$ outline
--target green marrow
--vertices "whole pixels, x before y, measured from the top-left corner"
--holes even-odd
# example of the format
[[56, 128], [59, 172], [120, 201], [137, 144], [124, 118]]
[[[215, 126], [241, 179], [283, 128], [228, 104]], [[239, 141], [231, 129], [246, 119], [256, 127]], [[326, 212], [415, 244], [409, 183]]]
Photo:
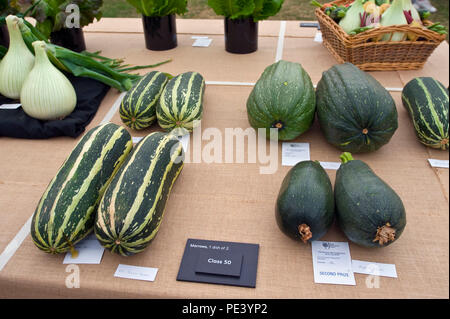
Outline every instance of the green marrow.
[[147, 136], [138, 143], [110, 184], [103, 197], [99, 207], [94, 229], [97, 238], [104, 247], [115, 253], [126, 256], [132, 255], [143, 251], [155, 237], [160, 227], [163, 217], [165, 206], [172, 187], [183, 167], [183, 152], [182, 145], [176, 137], [165, 133], [155, 132]]
[[318, 162], [312, 161], [302, 161], [289, 170], [283, 181], [277, 198], [275, 211], [277, 224], [281, 231], [288, 236], [296, 240], [303, 241], [304, 243], [319, 239], [326, 234], [333, 222], [334, 218], [334, 197], [331, 182], [326, 172]]
[[335, 196], [337, 219], [341, 229], [352, 242], [365, 247], [383, 247], [391, 244], [400, 237], [406, 225], [406, 218], [405, 209], [401, 199], [397, 194], [389, 185], [376, 175], [368, 165], [362, 161], [353, 159], [350, 153], [343, 153], [341, 156], [342, 163], [336, 174], [335, 189]]
[[33, 215], [31, 226], [31, 237], [35, 245], [45, 252], [55, 254], [73, 250], [73, 246], [91, 232], [93, 228], [98, 204], [109, 183], [131, 150], [132, 146], [132, 138], [125, 128], [112, 123], [98, 126], [88, 131], [80, 140], [58, 171], [43, 194]]

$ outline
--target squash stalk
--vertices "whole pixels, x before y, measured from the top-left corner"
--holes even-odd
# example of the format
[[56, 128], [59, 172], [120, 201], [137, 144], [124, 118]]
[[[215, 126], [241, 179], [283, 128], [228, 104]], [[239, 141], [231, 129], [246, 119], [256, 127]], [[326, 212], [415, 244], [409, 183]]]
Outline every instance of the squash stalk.
[[377, 228], [377, 232], [375, 238], [372, 242], [378, 242], [380, 246], [382, 246], [390, 241], [394, 241], [395, 239], [395, 229], [391, 227], [390, 223], [388, 221], [384, 226], [380, 227]]
[[351, 154], [352, 153], [347, 152], [344, 152], [340, 157], [342, 164], [344, 164], [350, 161], [354, 160]]
[[312, 233], [309, 226], [306, 224], [302, 224], [298, 226], [298, 230], [300, 235], [301, 235], [301, 238], [304, 243], [307, 243], [308, 240], [312, 238]]

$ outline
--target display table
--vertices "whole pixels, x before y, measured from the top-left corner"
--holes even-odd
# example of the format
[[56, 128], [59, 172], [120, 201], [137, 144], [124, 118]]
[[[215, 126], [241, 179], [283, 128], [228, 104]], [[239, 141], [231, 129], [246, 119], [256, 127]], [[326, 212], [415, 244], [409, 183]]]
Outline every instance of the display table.
[[[401, 103], [400, 89], [411, 79], [418, 76], [432, 76], [449, 86], [449, 46], [445, 41], [434, 52], [422, 70], [413, 71], [369, 72], [391, 91], [399, 113], [399, 127], [389, 144], [370, 154], [355, 154], [354, 158], [363, 160], [400, 195], [406, 208], [407, 225], [400, 239], [384, 249], [366, 249], [350, 243], [351, 259], [395, 264], [399, 278], [380, 277], [379, 288], [370, 288], [366, 285], [367, 275], [355, 274], [356, 286], [314, 284], [311, 246], [294, 241], [284, 235], [277, 227], [274, 212], [275, 201], [282, 181], [290, 167], [281, 166], [281, 141], [279, 145], [278, 169], [275, 174], [260, 174], [261, 163], [248, 163], [245, 149], [245, 163], [225, 163], [223, 153], [221, 163], [187, 163], [173, 188], [158, 235], [143, 253], [127, 258], [105, 251], [100, 265], [80, 265], [80, 288], [66, 288], [66, 279], [70, 274], [63, 263], [64, 255], [50, 255], [36, 249], [29, 236], [30, 219], [47, 185], [79, 139], [55, 138], [48, 140], [26, 140], [0, 137], [0, 298], [288, 298], [449, 298], [449, 169], [431, 167], [427, 159], [449, 159], [449, 152], [430, 149], [420, 144], [415, 137], [412, 123]], [[202, 74], [207, 82], [202, 129], [216, 128], [223, 134], [226, 128], [249, 128], [245, 103], [254, 83], [267, 66], [280, 59], [301, 63], [316, 85], [324, 71], [337, 62], [321, 43], [314, 41], [316, 28], [299, 28], [299, 21], [260, 21], [259, 51], [246, 55], [229, 54], [224, 49], [223, 20], [177, 20], [178, 48], [158, 52], [145, 50], [141, 19], [104, 19], [84, 29], [87, 47], [90, 52], [101, 50], [104, 56], [122, 58], [131, 65], [153, 64], [171, 58], [172, 62], [156, 69], [176, 75], [188, 71], [196, 71]], [[251, 243], [260, 244], [256, 289], [250, 288], [175, 281], [187, 238]], [[341, 152], [327, 143], [316, 121], [310, 130], [293, 142], [310, 142], [311, 160], [337, 162]], [[118, 91], [111, 89], [87, 129], [108, 121], [121, 124], [117, 108]], [[114, 274], [119, 264], [159, 268], [156, 279], [152, 282], [115, 278]], [[322, 240], [349, 241], [335, 224]], [[193, 47], [192, 35], [206, 35], [213, 39], [210, 47]], [[134, 136], [143, 136], [160, 128], [155, 124], [148, 130], [130, 133]], [[334, 185], [336, 171], [327, 170]], [[203, 147], [210, 141], [207, 135], [202, 142]]]

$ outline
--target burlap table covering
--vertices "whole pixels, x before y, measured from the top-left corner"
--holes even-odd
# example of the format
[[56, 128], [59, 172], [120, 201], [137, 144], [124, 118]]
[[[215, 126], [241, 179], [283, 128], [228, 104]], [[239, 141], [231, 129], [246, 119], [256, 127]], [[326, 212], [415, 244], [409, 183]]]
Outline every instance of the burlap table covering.
[[[288, 238], [279, 231], [274, 218], [274, 204], [281, 182], [289, 168], [281, 165], [281, 143], [279, 144], [278, 169], [275, 174], [261, 175], [259, 169], [262, 163], [187, 163], [173, 189], [158, 236], [145, 252], [127, 259], [106, 251], [100, 265], [80, 265], [80, 288], [66, 288], [66, 279], [69, 274], [62, 263], [64, 255], [52, 256], [39, 251], [33, 244], [28, 234], [0, 272], [0, 297], [5, 298], [223, 298], [449, 298], [449, 210], [448, 205], [449, 183], [448, 169], [431, 168], [427, 158], [448, 159], [448, 153], [423, 147], [415, 138], [412, 124], [401, 103], [400, 92], [392, 92], [399, 114], [399, 127], [389, 144], [374, 153], [354, 156], [367, 162], [402, 197], [407, 213], [407, 226], [401, 238], [394, 244], [383, 249], [366, 249], [350, 244], [352, 259], [396, 264], [398, 279], [381, 277], [378, 289], [366, 286], [367, 275], [355, 274], [357, 286], [345, 286], [314, 284], [310, 245], [303, 245]], [[313, 41], [316, 29], [299, 28], [299, 21], [265, 21], [260, 24], [259, 51], [249, 55], [235, 55], [224, 52], [223, 20], [177, 20], [178, 48], [169, 51], [153, 52], [145, 49], [140, 19], [103, 19], [85, 29], [88, 51], [101, 50], [105, 56], [124, 57], [129, 64], [149, 64], [172, 58], [172, 62], [157, 69], [174, 74], [192, 70], [200, 72], [207, 81], [255, 82], [265, 68], [279, 57], [302, 64], [316, 84], [324, 71], [336, 63], [322, 44]], [[15, 239], [32, 214], [45, 188], [77, 141], [68, 137], [41, 141], [0, 138], [0, 251], [4, 257], [14, 245]], [[256, 289], [175, 281], [187, 238], [255, 243], [260, 245]], [[202, 128], [216, 128], [222, 133], [228, 128], [249, 128], [245, 105], [252, 86], [214, 83], [206, 87]], [[387, 88], [401, 88], [412, 78], [418, 76], [432, 76], [449, 86], [448, 45], [445, 41], [438, 47], [422, 70], [394, 72], [370, 72]], [[310, 142], [311, 160], [339, 161], [340, 151], [327, 144], [316, 122], [310, 130], [294, 142]], [[152, 267], [159, 269], [155, 282], [144, 282], [113, 277], [118, 264]], [[113, 107], [120, 93], [111, 89], [87, 129], [106, 121], [122, 124], [118, 114]], [[193, 48], [191, 35], [208, 35], [214, 40], [209, 48]], [[323, 240], [348, 241], [335, 224]], [[143, 136], [159, 128], [155, 126], [142, 132], [129, 132], [134, 136]], [[334, 184], [335, 171], [327, 170]], [[247, 158], [247, 142], [244, 151]], [[203, 146], [210, 142], [204, 139]]]

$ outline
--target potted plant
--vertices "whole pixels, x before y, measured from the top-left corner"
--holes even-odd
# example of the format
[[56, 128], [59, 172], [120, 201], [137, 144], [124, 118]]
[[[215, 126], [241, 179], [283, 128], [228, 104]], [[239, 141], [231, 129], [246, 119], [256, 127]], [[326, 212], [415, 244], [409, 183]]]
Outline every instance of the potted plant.
[[187, 0], [155, 0], [151, 1], [131, 0], [126, 1], [135, 7], [138, 13], [142, 14], [145, 42], [147, 49], [156, 51], [167, 50], [177, 47], [176, 23], [175, 14], [184, 14], [187, 10]]
[[49, 38], [52, 43], [65, 47], [74, 51], [80, 52], [86, 50], [85, 40], [82, 28], [94, 21], [94, 19], [100, 20], [102, 16], [101, 7], [103, 4], [103, 0], [24, 0], [20, 1], [26, 5], [30, 5], [39, 1], [36, 6], [29, 15], [36, 19], [36, 27], [41, 33]]
[[19, 11], [15, 1], [7, 0], [0, 0], [0, 45], [1, 45], [7, 48], [9, 45], [9, 37], [5, 19], [9, 14], [17, 14]]
[[225, 38], [225, 48], [227, 52], [243, 54], [256, 51], [258, 47], [258, 21], [264, 20], [277, 14], [281, 8], [284, 0], [248, 0], [244, 1], [240, 0], [208, 0], [208, 4], [214, 11], [218, 15], [224, 16]]

